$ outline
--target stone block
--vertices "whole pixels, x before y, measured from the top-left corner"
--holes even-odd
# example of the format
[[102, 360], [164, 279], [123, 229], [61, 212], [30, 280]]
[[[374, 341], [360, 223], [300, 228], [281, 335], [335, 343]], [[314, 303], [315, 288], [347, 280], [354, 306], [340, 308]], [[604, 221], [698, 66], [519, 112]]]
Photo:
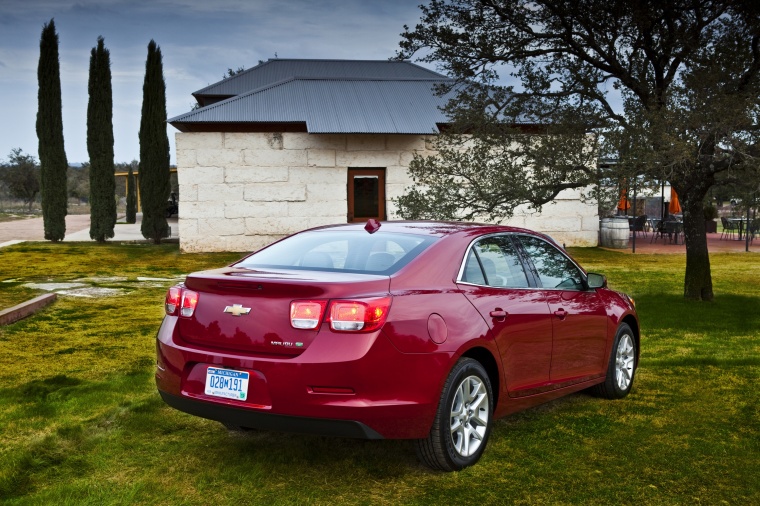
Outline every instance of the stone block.
[[182, 218], [178, 222], [178, 233], [181, 238], [188, 237], [188, 238], [193, 237], [198, 235], [197, 219], [191, 218], [182, 213]]
[[242, 152], [241, 150], [224, 149], [198, 149], [196, 152], [196, 161], [198, 166], [211, 167], [224, 167], [232, 165], [241, 165], [243, 161]]
[[581, 230], [582, 223], [580, 217], [574, 216], [570, 217], [548, 216], [544, 214], [530, 218], [525, 218], [526, 228], [547, 233], [551, 235], [557, 232], [575, 232]]
[[309, 149], [307, 152], [307, 161], [309, 166], [331, 167], [335, 167], [336, 163], [336, 150], [314, 149]]
[[175, 135], [176, 150], [193, 149], [199, 150], [202, 149], [224, 149], [223, 133], [219, 132], [180, 132]]
[[200, 236], [199, 235], [192, 237], [186, 237], [180, 236], [180, 251], [184, 253], [218, 252], [229, 251], [227, 248], [227, 242], [224, 237], [214, 236]]
[[244, 200], [244, 192], [245, 186], [238, 184], [198, 184], [198, 202], [206, 202], [210, 201], [215, 202], [240, 201]]
[[386, 169], [386, 185], [393, 184], [411, 185], [413, 181], [412, 180], [408, 173], [407, 167], [403, 166], [388, 166]]
[[226, 251], [241, 252], [249, 253], [257, 251], [284, 237], [280, 235], [241, 235], [239, 236], [229, 236], [225, 238], [226, 244]]
[[580, 200], [581, 189], [565, 189], [558, 194], [555, 200]]
[[347, 145], [346, 135], [340, 134], [319, 134], [297, 133], [283, 133], [283, 149], [290, 150], [326, 149], [331, 150], [345, 150]]
[[281, 216], [272, 216], [260, 218], [245, 218], [245, 224], [246, 228], [245, 235], [267, 235], [274, 236], [278, 235], [282, 236], [291, 234], [305, 229], [310, 228], [308, 218]]
[[186, 202], [180, 199], [179, 208], [180, 224], [186, 218], [190, 218], [194, 219], [201, 218], [225, 218], [225, 206], [224, 202]]
[[343, 167], [290, 167], [288, 181], [294, 184], [327, 183], [336, 185], [335, 188], [344, 188], [340, 191], [345, 192], [345, 186], [347, 183], [347, 170]]
[[9, 308], [0, 310], [0, 326], [8, 325], [27, 317], [39, 311], [45, 307], [53, 303], [57, 298], [57, 293], [49, 293], [38, 296]]
[[595, 215], [582, 216], [582, 221], [581, 230], [585, 232], [593, 232], [598, 233], [600, 229], [600, 219], [598, 214], [593, 214]]
[[289, 171], [288, 167], [233, 166], [225, 168], [224, 181], [228, 183], [249, 183], [272, 182], [284, 182], [288, 181]]
[[336, 152], [336, 166], [354, 168], [372, 168], [379, 167], [396, 166], [400, 165], [398, 152], [375, 151], [350, 151], [346, 152]]
[[279, 202], [285, 201], [290, 202], [306, 201], [306, 186], [302, 184], [284, 183], [258, 183], [256, 184], [250, 184], [246, 186], [244, 194], [244, 200], [249, 201], [256, 201]]
[[386, 135], [386, 150], [391, 151], [407, 151], [422, 150], [426, 149], [425, 136], [415, 135]]
[[306, 200], [309, 202], [333, 202], [346, 203], [346, 197], [345, 190], [341, 191], [336, 187], [336, 183], [310, 183], [306, 185], [307, 192], [307, 196]]
[[404, 194], [408, 186], [401, 184], [386, 184], [386, 205], [391, 204], [392, 200], [397, 198]]
[[521, 215], [517, 215], [510, 218], [499, 223], [504, 225], [523, 228], [526, 228], [525, 216]]
[[278, 133], [262, 132], [231, 132], [224, 134], [224, 146], [228, 149], [244, 150], [248, 149], [253, 150], [279, 150], [283, 149], [282, 134]]
[[251, 201], [242, 201], [238, 202], [225, 202], [224, 213], [224, 217], [229, 218], [263, 218], [273, 216], [286, 216], [288, 209], [286, 202], [273, 202], [263, 201], [259, 202]]
[[[180, 206], [184, 202], [192, 202], [197, 201], [198, 192], [196, 184], [183, 184], [181, 181], [179, 184]], [[178, 175], [179, 173], [182, 171], [178, 171]]]
[[202, 236], [220, 236], [239, 235], [245, 233], [245, 218], [239, 218], [231, 219], [229, 218], [202, 218], [198, 220], [198, 234]]
[[260, 235], [284, 237], [304, 230], [316, 227], [346, 222], [345, 217], [341, 219], [337, 219], [331, 216], [315, 217], [279, 217], [258, 218], [246, 218], [246, 235]]
[[594, 247], [598, 246], [598, 233], [596, 233], [585, 231], [570, 232], [572, 233], [564, 232], [558, 232], [549, 234], [553, 239], [561, 245], [563, 244], [567, 247]]
[[344, 222], [347, 218], [347, 201], [345, 200], [336, 200], [325, 202], [288, 202], [288, 216], [293, 217], [331, 217], [335, 218], [336, 222]]
[[403, 219], [398, 212], [398, 206], [392, 201], [389, 196], [386, 203], [386, 213], [388, 220], [399, 220]]
[[225, 182], [224, 173], [225, 175], [225, 169], [221, 167], [211, 166], [196, 166], [192, 167], [187, 167], [178, 171], [178, 182], [181, 184], [187, 183], [206, 184], [219, 184]]
[[304, 150], [243, 150], [244, 161], [244, 165], [270, 167], [278, 167], [303, 166], [307, 165], [307, 152]]
[[347, 136], [347, 142], [346, 151], [386, 151], [386, 135], [368, 134], [354, 134]]
[[309, 227], [311, 228], [324, 226], [337, 224], [346, 222], [346, 218], [342, 216], [339, 220], [337, 217], [327, 216], [322, 217], [309, 217]]
[[196, 158], [196, 153], [194, 149], [185, 149], [179, 150], [179, 148], [176, 152], [176, 163], [178, 168], [183, 169], [181, 168], [193, 167], [197, 165]]
[[425, 136], [424, 141], [425, 139], [425, 149], [429, 151], [433, 151], [435, 152], [437, 151], [436, 144], [437, 136], [432, 135], [430, 136]]

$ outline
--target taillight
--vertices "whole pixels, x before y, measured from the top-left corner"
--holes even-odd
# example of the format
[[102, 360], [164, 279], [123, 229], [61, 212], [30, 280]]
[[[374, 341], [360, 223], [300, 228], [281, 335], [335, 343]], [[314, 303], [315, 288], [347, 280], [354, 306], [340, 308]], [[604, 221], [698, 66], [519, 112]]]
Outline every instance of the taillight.
[[167, 315], [174, 316], [180, 315], [186, 317], [192, 316], [197, 305], [199, 296], [197, 292], [185, 289], [183, 284], [171, 287], [168, 291], [165, 300], [165, 311]]
[[175, 315], [181, 299], [181, 287], [177, 286], [172, 286], [167, 293], [165, 301], [165, 311], [167, 315]]
[[192, 316], [197, 305], [199, 296], [198, 293], [190, 290], [184, 289], [182, 293], [180, 315], [184, 317], [190, 317]]
[[292, 327], [298, 329], [313, 329], [317, 328], [321, 321], [327, 302], [326, 300], [309, 300], [307, 301], [295, 301], [291, 302], [290, 313]]
[[378, 329], [385, 323], [391, 302], [391, 297], [383, 297], [381, 298], [350, 300], [340, 300], [332, 302], [328, 318], [332, 329], [340, 331], [361, 331], [366, 332]]

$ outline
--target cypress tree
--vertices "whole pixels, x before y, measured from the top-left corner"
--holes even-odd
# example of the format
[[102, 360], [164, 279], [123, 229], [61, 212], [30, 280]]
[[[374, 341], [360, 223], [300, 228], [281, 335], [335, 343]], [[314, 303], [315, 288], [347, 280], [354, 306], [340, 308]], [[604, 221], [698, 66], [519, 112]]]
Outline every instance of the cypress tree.
[[40, 57], [38, 65], [38, 110], [36, 124], [36, 129], [39, 143], [38, 150], [41, 169], [41, 201], [43, 216], [45, 239], [56, 242], [62, 240], [65, 235], [67, 207], [67, 173], [68, 165], [64, 147], [58, 39], [53, 18], [43, 26], [40, 42]]
[[127, 180], [126, 210], [126, 222], [132, 224], [136, 223], [136, 209], [137, 205], [135, 179], [132, 167], [130, 165]]
[[114, 142], [112, 118], [113, 107], [110, 64], [110, 52], [104, 46], [104, 40], [102, 36], [97, 39], [97, 45], [91, 51], [88, 89], [89, 99], [87, 114], [87, 144], [90, 161], [90, 237], [101, 243], [114, 236], [116, 217], [114, 162]]
[[168, 235], [169, 229], [165, 214], [167, 200], [170, 194], [169, 145], [166, 129], [166, 101], [161, 50], [152, 39], [148, 46], [144, 84], [141, 123], [139, 134], [140, 146], [139, 179], [141, 203], [143, 214], [141, 226], [142, 235], [156, 244], [160, 244], [162, 238]]

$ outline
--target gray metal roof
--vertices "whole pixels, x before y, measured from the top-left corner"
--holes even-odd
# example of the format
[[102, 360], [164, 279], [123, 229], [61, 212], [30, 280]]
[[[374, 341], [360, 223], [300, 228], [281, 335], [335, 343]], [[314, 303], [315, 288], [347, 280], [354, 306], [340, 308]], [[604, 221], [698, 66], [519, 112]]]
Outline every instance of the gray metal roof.
[[359, 78], [329, 78], [291, 77], [278, 83], [248, 92], [188, 113], [169, 119], [169, 123], [182, 131], [187, 131], [190, 124], [239, 123], [286, 123], [305, 122], [308, 133], [372, 133], [427, 134], [438, 133], [437, 124], [449, 121], [440, 109], [450, 99], [452, 95], [439, 96], [435, 93], [434, 85], [449, 81], [436, 74], [436, 79], [392, 78], [375, 79]]
[[193, 93], [194, 96], [218, 96], [231, 97], [286, 80], [298, 76], [306, 78], [354, 78], [377, 79], [447, 79], [445, 76], [406, 61], [366, 60], [287, 59], [271, 59], [241, 73], [208, 86]]

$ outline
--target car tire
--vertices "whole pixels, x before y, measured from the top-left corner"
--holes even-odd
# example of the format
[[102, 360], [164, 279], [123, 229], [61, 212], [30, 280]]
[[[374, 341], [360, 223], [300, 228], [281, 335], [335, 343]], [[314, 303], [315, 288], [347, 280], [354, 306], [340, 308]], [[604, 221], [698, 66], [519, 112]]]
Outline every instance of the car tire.
[[493, 393], [488, 374], [479, 362], [470, 358], [462, 358], [455, 364], [445, 382], [439, 401], [436, 415], [428, 437], [417, 441], [417, 456], [422, 463], [433, 469], [445, 471], [457, 471], [474, 464], [479, 460], [486, 446], [493, 422]]
[[597, 396], [609, 399], [619, 399], [627, 396], [632, 387], [637, 365], [637, 358], [636, 341], [631, 327], [623, 322], [618, 328], [612, 349], [605, 381], [593, 387], [592, 392]]

